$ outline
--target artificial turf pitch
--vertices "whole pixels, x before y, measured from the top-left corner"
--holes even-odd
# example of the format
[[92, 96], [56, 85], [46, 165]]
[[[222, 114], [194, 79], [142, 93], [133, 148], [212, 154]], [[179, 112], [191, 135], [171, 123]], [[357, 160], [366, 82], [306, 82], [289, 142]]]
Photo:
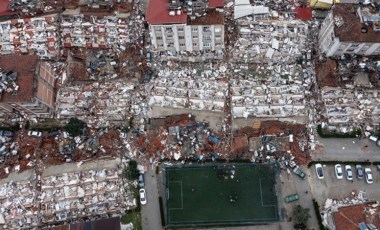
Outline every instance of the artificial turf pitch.
[[227, 164], [221, 165], [179, 167], [166, 167], [166, 225], [201, 225], [224, 224], [251, 224], [278, 221], [277, 200], [274, 187], [275, 181], [274, 165], [252, 165]]

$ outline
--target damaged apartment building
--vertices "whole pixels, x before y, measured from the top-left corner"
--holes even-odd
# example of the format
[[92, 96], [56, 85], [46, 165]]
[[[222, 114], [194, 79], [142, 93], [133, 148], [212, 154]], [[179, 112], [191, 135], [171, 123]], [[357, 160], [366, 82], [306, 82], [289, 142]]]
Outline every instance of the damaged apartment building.
[[56, 78], [55, 69], [49, 62], [38, 62], [38, 56], [34, 55], [7, 55], [0, 58], [0, 74], [1, 78], [0, 83], [0, 122], [13, 122], [20, 121], [24, 118], [30, 118], [34, 119], [52, 117], [53, 115], [55, 103], [55, 86]]
[[231, 80], [232, 100], [232, 113], [235, 118], [243, 117], [270, 118], [289, 118], [298, 123], [305, 123], [308, 115], [306, 108], [306, 96], [310, 94], [310, 87], [314, 80], [314, 69], [311, 59], [310, 22], [298, 19], [294, 9], [276, 10], [276, 5], [252, 5], [249, 0], [236, 0], [234, 7], [234, 18], [238, 27], [237, 39], [232, 51], [234, 66], [234, 76]]
[[337, 65], [334, 75], [339, 77], [342, 84], [334, 86], [321, 86], [321, 93], [324, 104], [323, 116], [324, 116], [330, 129], [339, 129], [344, 132], [356, 127], [379, 126], [380, 122], [380, 102], [379, 89], [380, 63], [376, 57], [380, 52], [380, 7], [379, 2], [373, 1], [372, 4], [335, 4], [321, 25], [321, 29], [319, 35], [319, 51], [327, 57], [333, 58]]
[[[150, 38], [153, 50], [164, 60], [169, 58], [187, 61], [200, 61], [206, 59], [222, 58], [224, 47], [224, 27], [223, 0], [157, 0], [155, 1], [149, 1], [146, 18], [149, 25]], [[187, 54], [192, 52], [192, 56]]]

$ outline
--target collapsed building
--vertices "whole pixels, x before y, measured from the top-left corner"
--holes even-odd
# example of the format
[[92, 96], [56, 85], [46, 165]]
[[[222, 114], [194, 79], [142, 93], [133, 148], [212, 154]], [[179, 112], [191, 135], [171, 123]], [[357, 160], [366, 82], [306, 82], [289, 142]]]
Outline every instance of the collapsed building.
[[[180, 59], [186, 61], [198, 61], [206, 59], [220, 58], [223, 57], [224, 43], [224, 22], [223, 7], [224, 5], [222, 0], [208, 0], [186, 1], [179, 0], [173, 1], [161, 0], [150, 1], [147, 11], [146, 19], [149, 24], [149, 31], [153, 51], [157, 53], [164, 60], [170, 58]], [[187, 55], [188, 52], [192, 52], [194, 55]]]
[[294, 9], [289, 8], [287, 12], [276, 10], [280, 6], [253, 5], [247, 0], [235, 1], [234, 12], [234, 17], [238, 27], [237, 39], [232, 51], [232, 60], [236, 65], [231, 81], [232, 101], [232, 113], [235, 118], [242, 117], [256, 117], [260, 118], [267, 117], [271, 118], [292, 117], [295, 122], [305, 123], [308, 113], [306, 109], [306, 98], [310, 93], [310, 86], [314, 83], [313, 65], [311, 59], [310, 22], [296, 19]]
[[63, 47], [67, 48], [74, 47], [98, 48], [102, 49], [122, 47], [120, 48], [125, 51], [126, 47], [122, 45], [130, 42], [129, 31], [127, 30], [128, 26], [127, 19], [113, 16], [100, 16], [68, 15], [62, 15], [60, 27], [61, 31], [61, 40]]
[[193, 110], [209, 110], [223, 112], [225, 100], [226, 92], [220, 89], [226, 89], [227, 83], [220, 81], [209, 81], [205, 79], [198, 79], [179, 78], [171, 76], [172, 77], [160, 78], [156, 79], [154, 87], [151, 93], [151, 97], [149, 101], [149, 106], [155, 106], [178, 108], [189, 108]]
[[0, 52], [2, 55], [11, 54], [35, 54], [43, 58], [55, 58], [59, 53], [58, 35], [59, 31], [58, 30], [57, 15], [47, 15], [49, 16], [40, 17], [17, 19], [7, 20], [9, 21], [0, 22]]
[[319, 35], [319, 51], [329, 57], [337, 57], [346, 54], [353, 54], [365, 56], [378, 55], [380, 54], [380, 18], [379, 9], [380, 5], [374, 1], [374, 4], [367, 5], [349, 4], [335, 4], [334, 6], [322, 23]]
[[57, 119], [68, 120], [73, 117], [76, 117], [86, 122], [89, 127], [106, 127], [113, 124], [122, 124], [130, 118], [131, 105], [139, 104], [141, 99], [136, 95], [135, 97], [134, 84], [123, 81], [108, 81], [110, 82], [103, 83], [95, 82], [91, 84], [69, 86], [60, 89], [57, 94], [56, 112], [57, 114]]
[[105, 160], [97, 162], [92, 162], [83, 164], [69, 164], [65, 166], [65, 170], [57, 170], [56, 166], [49, 167], [40, 175], [34, 173], [30, 170], [25, 172], [30, 178], [19, 178], [15, 181], [11, 180], [7, 180], [0, 185], [0, 221], [0, 227], [12, 229], [39, 227], [40, 229], [42, 226], [71, 222], [84, 217], [91, 218], [101, 216], [119, 215], [128, 209], [136, 206], [136, 199], [126, 192], [130, 185], [124, 183], [119, 175], [121, 175], [120, 160]]

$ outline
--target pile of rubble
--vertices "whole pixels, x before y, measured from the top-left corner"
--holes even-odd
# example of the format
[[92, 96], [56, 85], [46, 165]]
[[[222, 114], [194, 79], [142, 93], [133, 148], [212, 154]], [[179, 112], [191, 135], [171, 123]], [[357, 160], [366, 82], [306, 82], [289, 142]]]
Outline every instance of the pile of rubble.
[[135, 87], [133, 84], [123, 81], [108, 81], [104, 83], [96, 82], [91, 84], [70, 86], [60, 89], [57, 95], [57, 119], [68, 119], [72, 117], [76, 117], [86, 122], [88, 126], [94, 128], [107, 127], [111, 124], [123, 123], [130, 118], [131, 114], [130, 115], [131, 98], [139, 99], [138, 92], [133, 91]]
[[37, 191], [36, 193], [35, 181], [24, 181], [16, 182], [10, 181], [0, 186], [0, 215], [1, 219], [5, 220], [5, 223], [0, 224], [6, 224], [6, 226], [15, 229], [31, 227], [35, 227], [39, 225], [38, 214], [38, 205], [36, 197]]
[[54, 58], [59, 54], [58, 35], [58, 31], [57, 15], [51, 15], [49, 16], [19, 19], [13, 19], [8, 21], [0, 22], [0, 44], [1, 48], [0, 52], [2, 55], [9, 54], [36, 54], [43, 58]]

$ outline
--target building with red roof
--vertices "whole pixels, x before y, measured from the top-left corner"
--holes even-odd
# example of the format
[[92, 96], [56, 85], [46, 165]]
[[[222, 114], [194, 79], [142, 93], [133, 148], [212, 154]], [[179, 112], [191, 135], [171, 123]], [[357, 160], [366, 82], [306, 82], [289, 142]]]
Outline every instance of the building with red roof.
[[223, 0], [174, 0], [172, 1], [164, 0], [149, 1], [146, 17], [149, 27], [153, 51], [158, 52], [167, 51], [172, 56], [181, 56], [181, 52], [197, 52], [204, 51], [201, 53], [220, 53], [224, 47], [224, 29]]

